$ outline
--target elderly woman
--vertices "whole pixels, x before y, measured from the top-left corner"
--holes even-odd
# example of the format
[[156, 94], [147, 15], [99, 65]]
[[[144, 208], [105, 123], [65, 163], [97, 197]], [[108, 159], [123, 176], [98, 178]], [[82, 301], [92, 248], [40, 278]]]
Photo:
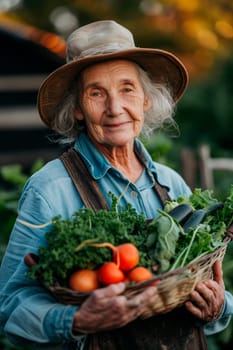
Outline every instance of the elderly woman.
[[[109, 190], [118, 197], [122, 195], [121, 204], [131, 203], [138, 213], [143, 213], [146, 218], [154, 218], [162, 205], [164, 194], [175, 200], [180, 195], [190, 195], [190, 190], [181, 177], [173, 170], [153, 161], [138, 138], [141, 133], [147, 134], [166, 123], [174, 123], [172, 117], [175, 104], [184, 92], [187, 84], [187, 73], [182, 63], [171, 53], [156, 49], [135, 48], [133, 36], [127, 29], [113, 21], [98, 21], [80, 28], [69, 37], [67, 47], [67, 63], [51, 74], [42, 85], [39, 93], [38, 104], [41, 117], [47, 126], [54, 130], [62, 137], [62, 141], [73, 145], [75, 151], [92, 180], [96, 183], [106, 203], [106, 207], [111, 205], [108, 195]], [[69, 173], [61, 160], [57, 159], [50, 162], [30, 178], [25, 187], [19, 203], [19, 213], [2, 263], [0, 275], [0, 320], [2, 329], [12, 342], [26, 346], [32, 345], [39, 349], [129, 349], [202, 349], [206, 347], [203, 329], [207, 335], [218, 332], [227, 327], [233, 307], [233, 297], [224, 288], [220, 263], [215, 264], [213, 270], [213, 279], [197, 284], [184, 308], [175, 313], [171, 312], [163, 316], [155, 316], [143, 321], [140, 317], [158, 297], [155, 287], [147, 288], [141, 293], [128, 300], [123, 294], [126, 284], [121, 283], [98, 289], [90, 295], [80, 307], [60, 304], [38, 283], [32, 282], [26, 275], [27, 267], [24, 262], [24, 258], [29, 252], [38, 253], [38, 247], [44, 245], [46, 228], [33, 228], [49, 221], [58, 214], [67, 219], [77, 210], [87, 205], [82, 193], [78, 192]]]

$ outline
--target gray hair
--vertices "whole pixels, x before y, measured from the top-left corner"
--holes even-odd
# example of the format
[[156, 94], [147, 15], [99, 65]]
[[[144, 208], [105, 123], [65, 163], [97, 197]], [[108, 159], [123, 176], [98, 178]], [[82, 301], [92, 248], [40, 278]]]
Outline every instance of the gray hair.
[[[175, 103], [169, 90], [165, 85], [166, 84], [152, 82], [147, 72], [145, 71], [136, 64], [136, 65], [145, 95], [150, 99], [152, 104], [150, 109], [144, 113], [144, 124], [141, 133], [142, 136], [149, 137], [155, 129], [165, 129], [172, 126], [177, 130], [177, 126], [173, 118], [175, 107]], [[74, 115], [78, 100], [77, 93], [77, 85], [81, 82], [74, 79], [72, 85], [60, 104], [57, 107], [54, 121], [52, 127], [60, 136], [59, 142], [65, 144], [74, 142], [79, 132], [85, 128], [85, 123], [75, 119]]]

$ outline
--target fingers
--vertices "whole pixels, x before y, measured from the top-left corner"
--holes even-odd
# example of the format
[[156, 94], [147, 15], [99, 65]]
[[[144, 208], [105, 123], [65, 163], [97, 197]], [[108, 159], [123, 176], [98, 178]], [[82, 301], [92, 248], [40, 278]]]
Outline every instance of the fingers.
[[95, 299], [110, 298], [119, 295], [121, 295], [124, 291], [126, 287], [125, 283], [119, 283], [115, 284], [112, 284], [104, 288], [100, 288], [92, 292], [90, 297], [92, 297]]
[[[98, 331], [121, 327], [128, 322], [128, 318], [133, 318], [133, 312], [136, 318], [136, 313], [132, 306], [127, 307], [127, 300], [125, 296], [121, 294], [122, 286], [114, 285], [116, 286], [111, 285], [111, 288], [107, 287], [100, 290], [94, 291], [84, 302], [76, 313], [74, 318], [73, 329], [76, 331], [81, 331], [81, 329], [83, 333], [92, 333]], [[126, 311], [131, 310], [131, 314]]]
[[99, 317], [110, 310], [116, 309], [121, 307], [121, 303], [124, 303], [126, 298], [124, 297], [123, 293], [125, 289], [125, 285], [124, 283], [121, 283], [117, 284], [113, 284], [109, 286], [104, 288], [100, 288], [92, 292], [88, 298], [84, 301], [80, 308], [81, 313], [97, 315]]
[[81, 306], [75, 317], [74, 326], [73, 326], [76, 331], [81, 329], [87, 333], [90, 333], [97, 330], [99, 331], [108, 329], [112, 329], [121, 327], [148, 313], [158, 296], [156, 287], [149, 287], [137, 294], [128, 296], [124, 295], [123, 293], [125, 286], [121, 284], [116, 284], [102, 289], [106, 290], [97, 290], [92, 293]]
[[203, 320], [208, 322], [212, 321], [217, 318], [221, 311], [224, 301], [224, 287], [222, 281], [221, 264], [217, 263], [213, 269], [214, 271], [214, 276], [215, 280], [208, 280], [201, 282], [197, 284], [194, 291], [190, 295], [190, 300], [185, 304], [187, 309], [195, 316]]
[[136, 316], [140, 317], [139, 316], [144, 318], [145, 315], [151, 314], [151, 310], [153, 310], [155, 309], [155, 305], [157, 305], [159, 298], [161, 303], [162, 302], [161, 297], [158, 293], [157, 288], [154, 286], [150, 286], [152, 287], [147, 287], [143, 292], [138, 295], [138, 304], [139, 302], [138, 315]]

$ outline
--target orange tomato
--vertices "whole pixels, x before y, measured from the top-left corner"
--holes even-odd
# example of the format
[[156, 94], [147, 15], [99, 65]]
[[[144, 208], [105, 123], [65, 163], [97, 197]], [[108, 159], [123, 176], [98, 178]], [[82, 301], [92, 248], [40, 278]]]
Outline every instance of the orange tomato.
[[69, 279], [69, 285], [71, 289], [76, 291], [83, 292], [89, 292], [94, 290], [100, 287], [99, 281], [98, 279], [98, 275], [97, 271], [94, 270], [84, 269], [83, 269], [73, 272]]
[[100, 268], [98, 273], [99, 277], [99, 281], [104, 285], [108, 285], [121, 282], [124, 281], [125, 277], [123, 273], [116, 264], [117, 263], [111, 262], [106, 262], [108, 263], [104, 263]]
[[[138, 264], [139, 260], [139, 252], [138, 250], [133, 244], [129, 243], [118, 245], [117, 248], [119, 255], [119, 261], [120, 265], [119, 268], [123, 271], [131, 270], [133, 268]], [[116, 260], [116, 255], [115, 258]]]
[[138, 283], [141, 282], [151, 279], [153, 276], [152, 272], [148, 269], [144, 267], [140, 266], [136, 267], [127, 273], [127, 276], [130, 281], [133, 281]]

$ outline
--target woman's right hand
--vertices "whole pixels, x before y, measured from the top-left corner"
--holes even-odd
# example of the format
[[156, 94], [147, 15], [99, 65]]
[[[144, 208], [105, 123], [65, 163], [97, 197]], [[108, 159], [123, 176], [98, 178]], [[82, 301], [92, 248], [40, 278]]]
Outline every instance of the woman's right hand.
[[91, 293], [91, 294], [85, 301], [80, 308], [75, 314], [73, 322], [73, 333], [83, 334], [94, 333], [100, 331], [113, 329], [122, 327], [137, 318], [146, 311], [158, 296], [156, 287], [148, 287], [142, 292], [127, 299], [123, 294], [126, 287], [125, 283], [117, 283], [119, 284], [114, 284], [107, 287], [98, 289]]

